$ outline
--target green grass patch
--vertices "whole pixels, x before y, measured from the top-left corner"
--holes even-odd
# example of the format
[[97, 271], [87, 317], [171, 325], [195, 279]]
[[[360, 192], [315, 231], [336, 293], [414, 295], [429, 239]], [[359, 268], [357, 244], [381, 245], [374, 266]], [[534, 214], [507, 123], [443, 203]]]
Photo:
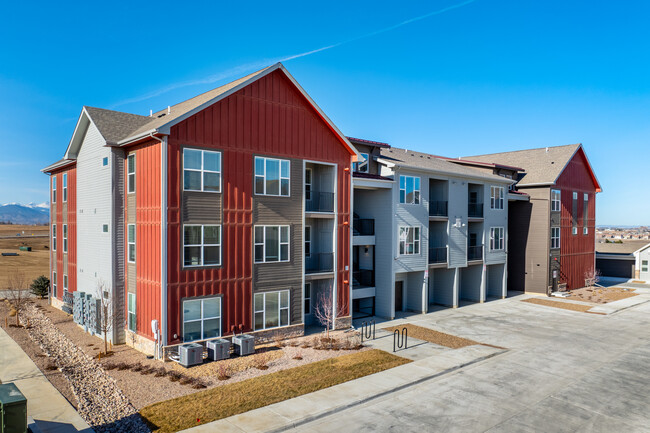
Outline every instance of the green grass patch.
[[325, 360], [222, 386], [154, 404], [143, 408], [140, 413], [154, 431], [161, 432], [174, 432], [242, 413], [352, 380], [411, 362], [412, 361], [378, 350], [369, 350]]

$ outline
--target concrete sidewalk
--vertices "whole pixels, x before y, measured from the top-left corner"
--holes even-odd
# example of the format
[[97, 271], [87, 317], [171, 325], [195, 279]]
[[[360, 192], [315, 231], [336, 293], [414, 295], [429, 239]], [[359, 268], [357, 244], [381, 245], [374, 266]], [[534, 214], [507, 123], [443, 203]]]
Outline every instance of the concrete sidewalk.
[[[485, 360], [506, 352], [506, 350], [480, 345], [476, 345], [442, 352], [435, 352], [435, 356], [429, 356], [407, 364], [308, 394], [186, 430], [185, 432], [278, 432], [305, 424], [333, 414], [374, 400], [462, 368]], [[421, 346], [413, 346], [415, 357], [419, 357], [429, 350]], [[406, 357], [411, 348], [395, 354]]]
[[42, 433], [68, 433], [80, 432], [89, 433], [94, 432], [70, 404], [45, 377], [34, 363], [20, 347], [1, 327], [0, 329], [0, 377], [2, 383], [14, 383], [27, 399], [28, 416], [34, 420], [38, 429]]

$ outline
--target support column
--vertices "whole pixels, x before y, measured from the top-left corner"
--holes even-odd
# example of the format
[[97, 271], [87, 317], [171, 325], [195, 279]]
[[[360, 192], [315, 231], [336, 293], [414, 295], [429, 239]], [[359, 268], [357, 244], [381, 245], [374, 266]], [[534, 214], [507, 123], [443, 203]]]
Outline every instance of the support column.
[[507, 264], [506, 262], [503, 266], [503, 270], [502, 287], [502, 299], [505, 299], [507, 296]]
[[453, 308], [457, 308], [459, 304], [460, 281], [460, 268], [455, 268], [454, 279], [453, 290], [452, 295], [453, 297], [452, 302], [452, 306]]
[[482, 268], [480, 286], [479, 302], [484, 303], [486, 299], [486, 294], [487, 288], [486, 284], [487, 274], [487, 265], [484, 263], [482, 266]]

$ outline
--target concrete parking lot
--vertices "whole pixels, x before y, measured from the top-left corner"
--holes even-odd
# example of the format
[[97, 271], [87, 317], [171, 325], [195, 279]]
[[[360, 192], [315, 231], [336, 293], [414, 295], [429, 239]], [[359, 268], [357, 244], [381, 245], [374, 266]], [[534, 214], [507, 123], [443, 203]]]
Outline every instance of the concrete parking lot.
[[[650, 432], [650, 302], [641, 303], [608, 315], [600, 315], [564, 310], [521, 302], [523, 295], [507, 299], [465, 306], [456, 310], [444, 309], [425, 315], [417, 315], [389, 323], [408, 322], [509, 349], [506, 353], [456, 371], [347, 409], [298, 427], [300, 432], [386, 432], [390, 431], [493, 432]], [[641, 288], [643, 299], [650, 300], [650, 290]]]

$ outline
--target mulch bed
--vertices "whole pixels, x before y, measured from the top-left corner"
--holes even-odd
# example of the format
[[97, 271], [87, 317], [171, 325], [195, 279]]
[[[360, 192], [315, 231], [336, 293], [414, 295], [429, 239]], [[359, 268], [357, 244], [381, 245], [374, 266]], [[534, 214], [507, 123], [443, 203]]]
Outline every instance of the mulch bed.
[[638, 294], [632, 289], [626, 289], [618, 287], [603, 288], [593, 287], [584, 287], [586, 288], [575, 289], [570, 291], [571, 296], [566, 299], [603, 304], [635, 296]]
[[574, 303], [557, 301], [550, 300], [546, 299], [534, 298], [527, 299], [523, 299], [522, 302], [525, 302], [540, 305], [574, 311], [582, 312], [586, 312], [594, 306], [590, 305], [586, 305]]
[[454, 349], [479, 344], [478, 342], [468, 339], [441, 332], [411, 324], [397, 326], [385, 328], [384, 329], [390, 332], [397, 330], [401, 331], [405, 327], [407, 328], [408, 336], [418, 339]]

